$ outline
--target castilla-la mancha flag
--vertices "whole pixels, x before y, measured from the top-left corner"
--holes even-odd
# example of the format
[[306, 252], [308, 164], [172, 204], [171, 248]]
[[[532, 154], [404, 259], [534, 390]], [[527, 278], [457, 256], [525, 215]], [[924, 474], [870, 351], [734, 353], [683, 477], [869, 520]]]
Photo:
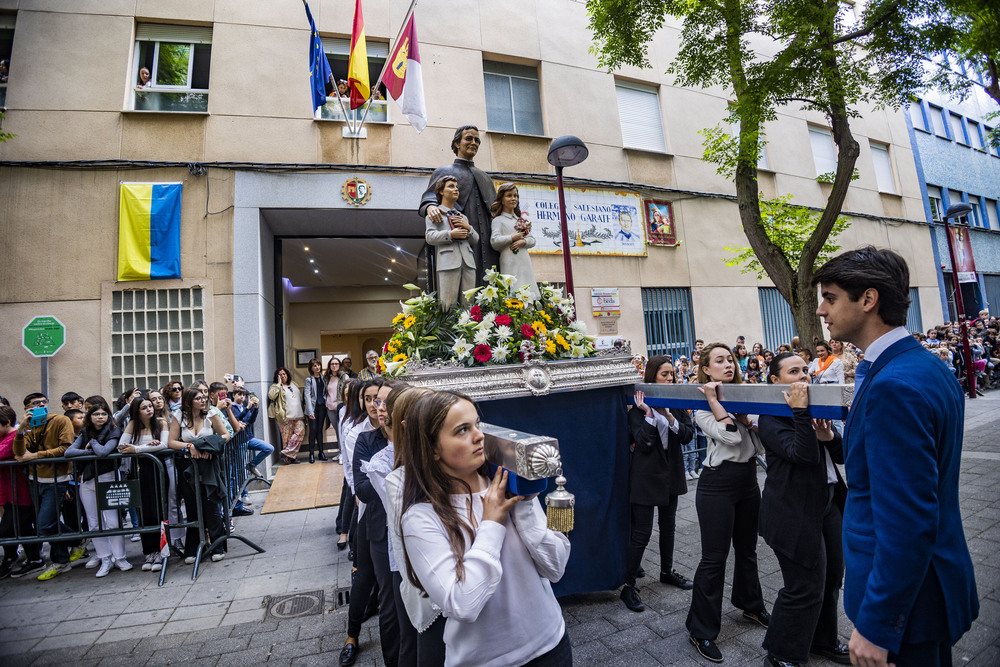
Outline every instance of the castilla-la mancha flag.
[[371, 96], [365, 33], [364, 20], [362, 11], [361, 0], [356, 0], [356, 6], [351, 41], [348, 71], [348, 79], [350, 91], [350, 106], [352, 110], [361, 107]]
[[412, 13], [408, 22], [390, 59], [390, 64], [380, 80], [385, 84], [388, 95], [398, 103], [403, 114], [419, 134], [427, 125], [427, 118], [415, 21], [415, 17]]

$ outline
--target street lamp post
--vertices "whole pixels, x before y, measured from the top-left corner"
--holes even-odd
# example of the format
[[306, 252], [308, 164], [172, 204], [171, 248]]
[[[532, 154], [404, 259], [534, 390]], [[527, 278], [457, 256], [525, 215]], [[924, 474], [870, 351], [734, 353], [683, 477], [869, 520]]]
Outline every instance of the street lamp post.
[[956, 260], [956, 254], [950, 230], [949, 219], [954, 218], [959, 220], [968, 215], [972, 209], [970, 205], [965, 202], [951, 205], [947, 210], [943, 219], [951, 264], [955, 294], [956, 312], [960, 325], [963, 349], [963, 356], [966, 374], [969, 399], [975, 399], [977, 395], [975, 370], [972, 364], [972, 358], [968, 332], [968, 323], [965, 315], [963, 298], [958, 274], [959, 270]]
[[570, 135], [565, 135], [554, 140], [550, 146], [547, 158], [548, 162], [555, 167], [556, 173], [558, 198], [560, 214], [561, 240], [567, 294], [572, 296], [577, 308], [574, 287], [571, 260], [571, 256], [562, 172], [563, 168], [576, 165], [584, 161], [589, 156], [589, 151], [584, 143], [577, 137]]

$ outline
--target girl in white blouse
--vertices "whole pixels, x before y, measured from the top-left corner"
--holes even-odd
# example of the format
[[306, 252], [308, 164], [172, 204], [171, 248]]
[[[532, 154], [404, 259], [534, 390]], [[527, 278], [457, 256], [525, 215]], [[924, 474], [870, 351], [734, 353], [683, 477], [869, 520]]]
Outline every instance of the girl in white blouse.
[[504, 665], [572, 665], [572, 655], [561, 610], [549, 584], [562, 578], [571, 547], [566, 536], [547, 529], [545, 514], [536, 499], [506, 495], [507, 473], [499, 470], [490, 482], [476, 406], [467, 397], [451, 392], [435, 392], [420, 397], [407, 414], [402, 462], [406, 466], [401, 524], [407, 578], [438, 606], [447, 618], [444, 635], [446, 665], [476, 665], [484, 667]]
[[[152, 400], [140, 397], [132, 400], [129, 409], [129, 419], [120, 438], [118, 448], [120, 452], [128, 454], [161, 452], [168, 448], [169, 436], [168, 426], [157, 414]], [[138, 468], [142, 498], [141, 516], [143, 527], [159, 526], [163, 519], [158, 498], [163, 492], [159, 475], [159, 468], [155, 462], [145, 457], [137, 457], [134, 461]], [[144, 556], [143, 571], [161, 571], [163, 562], [160, 552], [160, 533], [144, 532], [140, 534]]]
[[691, 606], [686, 623], [691, 642], [702, 656], [714, 662], [722, 662], [723, 657], [715, 642], [720, 631], [726, 564], [731, 544], [735, 554], [734, 572], [731, 599], [733, 605], [742, 610], [744, 619], [768, 627], [769, 615], [765, 608], [758, 574], [756, 550], [760, 496], [754, 455], [762, 452], [751, 433], [752, 425], [747, 415], [729, 413], [719, 400], [723, 385], [742, 383], [740, 368], [730, 348], [721, 342], [705, 345], [700, 355], [697, 381], [710, 409], [694, 411], [694, 420], [707, 438], [706, 457], [696, 490], [696, 507], [701, 535], [702, 556], [695, 575]]

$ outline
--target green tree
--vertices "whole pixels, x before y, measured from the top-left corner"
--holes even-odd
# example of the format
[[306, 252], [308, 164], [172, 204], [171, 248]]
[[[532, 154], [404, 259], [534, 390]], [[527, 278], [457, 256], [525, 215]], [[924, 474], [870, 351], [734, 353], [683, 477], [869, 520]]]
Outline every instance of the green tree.
[[[920, 36], [905, 26], [925, 0], [888, 1], [870, 4], [860, 24], [844, 20], [838, 0], [588, 0], [587, 6], [600, 64], [612, 70], [623, 65], [648, 67], [647, 48], [669, 16], [682, 21], [680, 48], [667, 72], [675, 75], [676, 86], [726, 86], [735, 98], [728, 121], [739, 123], [739, 135], [729, 150], [708, 138], [706, 158], [716, 163], [721, 173], [733, 173], [742, 227], [759, 264], [790, 305], [801, 338], [805, 343], [823, 335], [816, 313], [817, 292], [810, 284], [827, 242], [838, 221], [860, 151], [849, 124], [860, 100], [897, 107], [903, 93], [917, 88], [925, 75], [923, 60], [898, 56], [919, 51]], [[786, 104], [822, 111], [829, 119], [838, 153], [837, 167], [825, 206], [802, 245], [783, 247], [780, 239], [772, 239], [764, 222], [756, 175], [763, 123], [776, 117], [776, 110]], [[892, 50], [862, 48], [900, 32]]]

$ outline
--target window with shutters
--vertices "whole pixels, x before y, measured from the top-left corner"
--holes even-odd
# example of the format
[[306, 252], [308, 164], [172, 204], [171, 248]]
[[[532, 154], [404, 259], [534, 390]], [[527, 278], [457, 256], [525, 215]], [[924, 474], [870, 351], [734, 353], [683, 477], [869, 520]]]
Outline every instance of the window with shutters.
[[983, 198], [982, 213], [983, 226], [988, 229], [1000, 229], [997, 225], [997, 201]]
[[335, 80], [339, 87], [328, 96], [327, 102], [316, 110], [316, 119], [344, 120], [344, 116], [338, 96], [343, 97], [343, 110], [346, 111], [352, 122], [359, 122], [368, 108], [366, 122], [384, 123], [390, 121], [388, 100], [387, 102], [384, 83], [376, 82], [389, 55], [389, 43], [366, 40], [366, 47], [368, 59], [369, 80], [372, 86], [372, 99], [357, 109], [351, 110], [349, 103], [349, 93], [346, 87], [349, 67], [350, 39], [323, 37], [321, 41]]
[[666, 145], [660, 105], [656, 88], [630, 82], [616, 81], [615, 86], [624, 148], [628, 148], [661, 152], [666, 152]]
[[132, 68], [132, 110], [142, 111], [202, 113], [207, 112], [211, 53], [212, 27], [139, 23], [136, 28], [136, 40]]
[[982, 211], [979, 197], [970, 195], [968, 198], [968, 202], [972, 209], [970, 213], [970, 224], [977, 227], [983, 226], [982, 221]]
[[918, 130], [928, 131], [928, 130], [923, 112], [922, 106], [919, 100], [911, 100], [908, 107], [909, 114], [913, 127]]
[[948, 134], [945, 127], [944, 112], [942, 108], [934, 105], [928, 105], [928, 114], [935, 134], [940, 137], [944, 138], [948, 138]]
[[540, 98], [540, 88], [537, 67], [483, 60], [488, 131], [542, 136], [544, 134]]
[[951, 126], [952, 136], [953, 140], [959, 143], [968, 145], [961, 116], [953, 113], [948, 113], [949, 121]]
[[936, 222], [942, 222], [943, 218], [944, 210], [942, 201], [941, 188], [936, 186], [927, 186], [929, 204], [931, 212], [931, 219]]
[[836, 147], [831, 132], [828, 128], [809, 126], [809, 135], [817, 177], [836, 173], [837, 167], [837, 158]]
[[870, 146], [875, 169], [877, 183], [879, 191], [887, 193], [896, 194], [897, 192], [888, 145], [875, 142], [870, 142]]

